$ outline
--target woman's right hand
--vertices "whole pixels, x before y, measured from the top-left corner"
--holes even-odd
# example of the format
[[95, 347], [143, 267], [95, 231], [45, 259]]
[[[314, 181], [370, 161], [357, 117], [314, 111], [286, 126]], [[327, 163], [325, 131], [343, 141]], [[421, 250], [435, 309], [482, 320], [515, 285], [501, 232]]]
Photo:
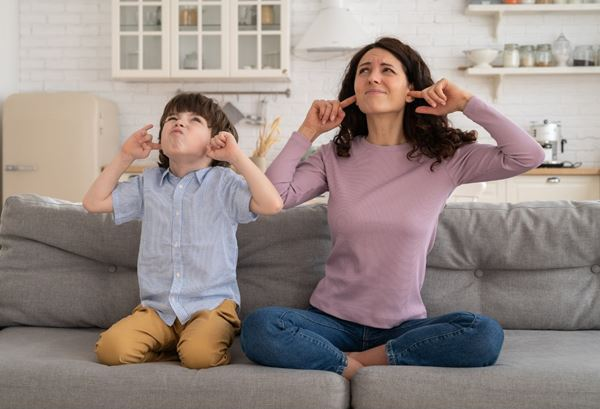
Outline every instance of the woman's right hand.
[[147, 158], [152, 150], [156, 149], [160, 149], [161, 145], [157, 143], [152, 143], [152, 135], [147, 132], [154, 126], [151, 123], [136, 131], [126, 140], [122, 146], [121, 151], [124, 155], [132, 160]]
[[334, 100], [317, 100], [313, 101], [304, 121], [298, 131], [300, 133], [312, 142], [320, 135], [340, 125], [345, 116], [343, 109], [350, 105], [356, 101], [356, 96], [354, 95], [342, 101]]

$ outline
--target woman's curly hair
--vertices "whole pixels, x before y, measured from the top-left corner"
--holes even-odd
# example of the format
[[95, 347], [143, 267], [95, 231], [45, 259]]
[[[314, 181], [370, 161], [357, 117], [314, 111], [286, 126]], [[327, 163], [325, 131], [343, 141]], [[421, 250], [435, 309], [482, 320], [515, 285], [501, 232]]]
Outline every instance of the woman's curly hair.
[[[403, 128], [406, 140], [413, 147], [406, 156], [410, 160], [424, 156], [435, 159], [431, 166], [431, 171], [445, 159], [452, 157], [459, 146], [474, 142], [478, 136], [475, 130], [467, 132], [451, 127], [446, 116], [440, 116], [421, 114], [414, 112], [418, 106], [428, 105], [424, 99], [417, 99], [405, 105]], [[364, 47], [353, 56], [346, 69], [338, 99], [343, 100], [355, 94], [354, 85], [358, 65], [362, 57], [370, 50], [376, 48], [383, 49], [391, 53], [400, 61], [409, 84], [416, 90], [422, 90], [434, 84], [429, 69], [418, 52], [395, 38], [385, 37]], [[366, 137], [368, 133], [366, 116], [355, 103], [344, 109], [346, 115], [341, 124], [339, 133], [333, 139], [336, 149], [337, 155], [341, 157], [350, 157], [352, 139], [359, 137]]]
[[[211, 129], [211, 137], [213, 137], [221, 131], [225, 131], [231, 133], [237, 142], [238, 136], [236, 129], [216, 102], [200, 93], [179, 93], [168, 102], [165, 107], [160, 121], [159, 142], [160, 142], [164, 124], [169, 115], [186, 112], [190, 112], [202, 116], [207, 122], [208, 127]], [[159, 152], [158, 166], [164, 169], [169, 168], [169, 159], [161, 149]], [[217, 166], [228, 167], [231, 165], [227, 162], [212, 159], [210, 166]]]

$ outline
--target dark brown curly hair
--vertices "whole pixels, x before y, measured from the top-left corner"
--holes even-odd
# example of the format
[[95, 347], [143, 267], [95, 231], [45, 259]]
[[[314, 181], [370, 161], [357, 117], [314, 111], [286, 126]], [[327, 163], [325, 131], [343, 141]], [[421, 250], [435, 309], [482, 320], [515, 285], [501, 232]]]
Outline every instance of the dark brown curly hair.
[[[207, 122], [208, 127], [211, 129], [211, 137], [213, 137], [221, 131], [231, 132], [237, 143], [238, 139], [237, 131], [226, 115], [215, 101], [199, 93], [179, 93], [168, 102], [165, 107], [160, 121], [159, 142], [160, 142], [164, 124], [168, 116], [176, 113], [189, 112], [202, 116]], [[170, 163], [168, 158], [161, 149], [159, 152], [159, 157], [158, 166], [164, 169], [168, 169]], [[224, 161], [212, 160], [209, 166], [215, 166], [230, 167], [229, 163]]]
[[[405, 105], [403, 128], [407, 143], [411, 144], [412, 148], [407, 155], [408, 160], [417, 159], [423, 156], [436, 159], [431, 166], [431, 171], [445, 159], [452, 157], [459, 146], [475, 142], [477, 135], [476, 131], [467, 132], [451, 127], [446, 116], [440, 116], [421, 114], [414, 112], [418, 106], [428, 105], [424, 99], [419, 98]], [[384, 49], [392, 54], [400, 61], [409, 84], [416, 90], [422, 90], [434, 84], [428, 67], [416, 50], [394, 38], [384, 37], [364, 47], [355, 54], [347, 66], [338, 98], [341, 101], [355, 94], [354, 85], [358, 65], [362, 57], [370, 50], [376, 48]], [[344, 109], [346, 115], [341, 124], [339, 133], [333, 139], [336, 149], [337, 155], [341, 157], [349, 157], [353, 138], [366, 137], [368, 132], [366, 115], [361, 111], [355, 103]]]

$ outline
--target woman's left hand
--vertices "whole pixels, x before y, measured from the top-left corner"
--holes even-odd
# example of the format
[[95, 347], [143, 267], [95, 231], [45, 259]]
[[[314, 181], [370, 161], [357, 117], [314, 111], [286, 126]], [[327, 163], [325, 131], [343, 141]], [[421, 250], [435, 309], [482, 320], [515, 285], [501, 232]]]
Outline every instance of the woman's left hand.
[[422, 114], [427, 114], [441, 116], [457, 111], [463, 111], [472, 94], [460, 88], [446, 79], [443, 78], [434, 84], [420, 91], [412, 90], [408, 92], [408, 96], [425, 99], [429, 106], [420, 106], [416, 108], [415, 112]]

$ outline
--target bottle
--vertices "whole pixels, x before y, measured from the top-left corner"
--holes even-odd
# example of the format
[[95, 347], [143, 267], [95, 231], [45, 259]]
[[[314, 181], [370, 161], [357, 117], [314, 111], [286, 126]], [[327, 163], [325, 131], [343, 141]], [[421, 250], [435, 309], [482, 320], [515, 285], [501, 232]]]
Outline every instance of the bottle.
[[567, 66], [569, 59], [571, 55], [571, 45], [569, 40], [565, 37], [562, 32], [559, 37], [555, 40], [552, 46], [552, 52], [556, 61], [558, 66]]
[[510, 43], [505, 45], [503, 55], [503, 67], [519, 67], [520, 63], [518, 44]]
[[535, 66], [540, 67], [546, 67], [552, 65], [552, 61], [551, 44], [537, 44], [535, 51]]

